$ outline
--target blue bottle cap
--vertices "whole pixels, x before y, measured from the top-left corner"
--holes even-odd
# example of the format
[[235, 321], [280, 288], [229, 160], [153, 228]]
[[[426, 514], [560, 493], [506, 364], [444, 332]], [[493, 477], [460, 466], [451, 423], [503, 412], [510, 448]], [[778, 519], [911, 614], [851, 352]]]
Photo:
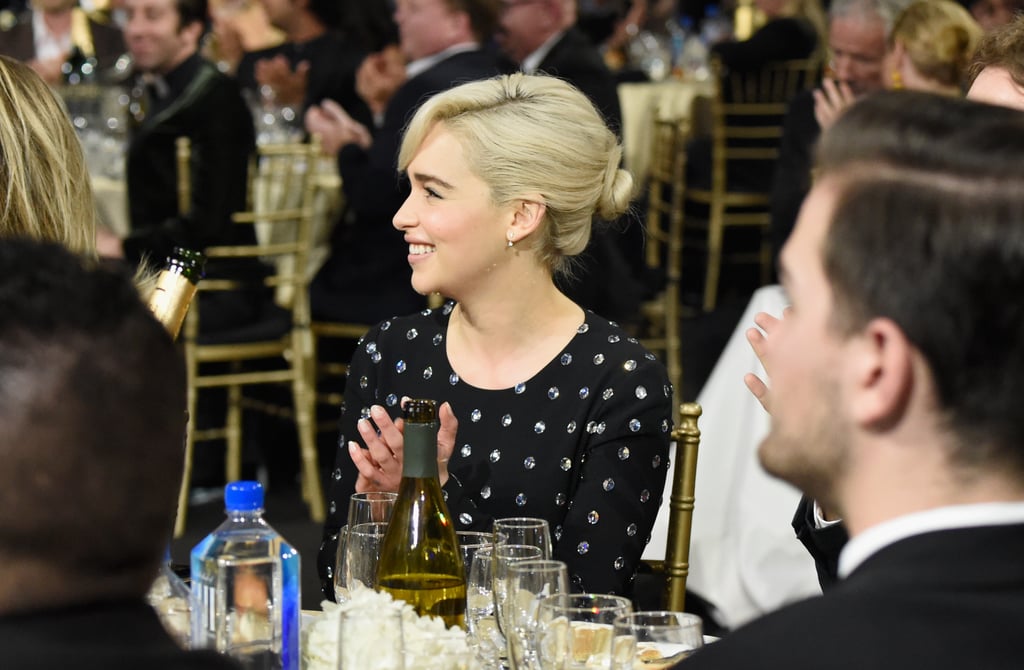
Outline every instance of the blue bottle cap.
[[238, 481], [227, 484], [225, 488], [225, 506], [228, 511], [251, 511], [263, 508], [264, 496], [262, 485], [257, 481]]

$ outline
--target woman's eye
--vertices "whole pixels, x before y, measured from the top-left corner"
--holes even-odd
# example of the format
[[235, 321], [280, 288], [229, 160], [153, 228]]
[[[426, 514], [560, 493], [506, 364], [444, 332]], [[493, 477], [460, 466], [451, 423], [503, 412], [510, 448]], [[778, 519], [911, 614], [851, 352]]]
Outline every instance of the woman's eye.
[[439, 198], [441, 197], [439, 193], [433, 189], [429, 187], [424, 187], [424, 190], [428, 198]]

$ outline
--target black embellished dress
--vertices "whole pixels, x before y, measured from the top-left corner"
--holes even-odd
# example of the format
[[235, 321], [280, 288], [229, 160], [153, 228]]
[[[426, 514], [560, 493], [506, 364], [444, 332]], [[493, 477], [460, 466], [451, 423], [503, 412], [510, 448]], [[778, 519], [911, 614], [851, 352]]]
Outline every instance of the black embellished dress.
[[318, 563], [328, 598], [338, 529], [344, 524], [357, 473], [346, 448], [350, 439], [362, 443], [355, 424], [374, 404], [383, 405], [392, 417], [400, 416], [399, 401], [404, 396], [449, 401], [459, 422], [456, 447], [449, 463], [450, 478], [443, 489], [458, 529], [490, 531], [494, 518], [524, 516], [548, 519], [553, 534], [554, 558], [567, 562], [574, 590], [628, 594], [658, 509], [666, 479], [671, 425], [671, 392], [664, 366], [618, 326], [588, 311], [574, 338], [540, 372], [508, 389], [496, 390], [477, 389], [459, 378], [448, 362], [445, 343], [452, 302], [442, 308], [382, 322], [365, 335], [353, 357], [346, 386], [336, 465], [330, 480], [325, 537]]

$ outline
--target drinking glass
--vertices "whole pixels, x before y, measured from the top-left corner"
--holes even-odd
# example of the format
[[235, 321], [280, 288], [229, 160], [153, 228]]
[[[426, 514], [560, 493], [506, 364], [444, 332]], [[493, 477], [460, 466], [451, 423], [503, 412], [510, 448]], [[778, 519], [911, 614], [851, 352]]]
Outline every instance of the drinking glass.
[[351, 494], [348, 511], [348, 524], [339, 530], [334, 576], [334, 584], [336, 601], [341, 602], [347, 598], [347, 591], [350, 586], [347, 581], [346, 552], [348, 528], [365, 523], [373, 523], [388, 522], [397, 498], [397, 493], [391, 492], [366, 492]]
[[645, 669], [660, 670], [671, 667], [703, 645], [702, 622], [700, 617], [693, 614], [668, 611], [648, 611], [621, 615], [613, 623], [614, 639], [613, 670], [631, 670], [638, 661]]
[[508, 581], [510, 566], [516, 562], [526, 560], [543, 558], [541, 549], [535, 545], [512, 544], [499, 544], [494, 546], [492, 553], [494, 565], [493, 572], [493, 587], [496, 617], [499, 629], [506, 637], [511, 627]]
[[376, 588], [377, 584], [376, 575], [381, 546], [387, 527], [387, 523], [379, 522], [357, 524], [348, 528], [345, 553], [345, 584], [349, 590], [355, 588], [357, 582], [368, 588]]
[[541, 558], [550, 559], [552, 555], [552, 544], [549, 524], [545, 519], [525, 517], [495, 519], [493, 529], [496, 537], [501, 536], [507, 544], [520, 545], [532, 545], [540, 548], [542, 552]]
[[473, 557], [479, 549], [493, 546], [493, 533], [473, 531], [457, 531], [457, 538], [462, 556], [468, 583], [471, 566]]
[[468, 641], [475, 650], [478, 657], [487, 668], [497, 667], [505, 642], [498, 630], [494, 611], [495, 607], [493, 576], [494, 568], [493, 547], [484, 547], [477, 550], [471, 560], [469, 577], [467, 583], [467, 604], [466, 617]]
[[632, 613], [632, 604], [627, 598], [606, 594], [573, 594], [553, 596], [539, 602], [536, 644], [539, 666], [544, 670], [580, 670], [596, 668], [607, 670], [612, 669], [613, 624], [617, 617]]
[[519, 670], [536, 670], [540, 667], [537, 658], [535, 640], [538, 608], [541, 601], [550, 597], [569, 593], [567, 565], [562, 561], [540, 559], [519, 561], [509, 565], [508, 590], [509, 615], [506, 620], [510, 622], [510, 630], [507, 635], [508, 655], [513, 668]]
[[397, 499], [397, 492], [364, 492], [352, 494], [350, 498], [347, 523], [351, 527], [363, 523], [388, 522]]
[[[403, 670], [404, 666], [405, 647], [403, 639], [402, 613], [391, 609], [379, 610], [370, 610], [362, 609], [342, 612], [340, 617], [338, 643], [338, 667], [342, 670]], [[382, 635], [386, 635], [386, 640], [382, 639]]]

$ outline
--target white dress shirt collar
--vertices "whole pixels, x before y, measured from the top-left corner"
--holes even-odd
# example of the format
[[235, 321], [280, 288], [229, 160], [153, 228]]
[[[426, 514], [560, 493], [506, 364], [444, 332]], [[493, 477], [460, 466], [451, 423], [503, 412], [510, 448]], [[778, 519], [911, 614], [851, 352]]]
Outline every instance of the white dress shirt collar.
[[479, 48], [479, 43], [475, 42], [466, 42], [454, 45], [438, 53], [415, 60], [406, 65], [406, 75], [407, 79], [411, 79], [426, 71], [438, 63], [456, 54], [469, 51], [475, 50]]
[[560, 31], [553, 35], [532, 53], [525, 58], [520, 65], [520, 69], [523, 73], [530, 74], [534, 74], [538, 69], [541, 63], [553, 47], [562, 37], [566, 31]]
[[943, 507], [902, 516], [871, 527], [849, 540], [840, 554], [838, 572], [840, 578], [845, 578], [870, 557], [882, 549], [903, 539], [930, 532], [943, 530], [1024, 523], [1024, 502], [1000, 502], [971, 504]]
[[42, 12], [33, 10], [32, 15], [33, 36], [35, 52], [35, 59], [43, 61], [57, 59], [64, 60], [71, 51], [72, 44], [70, 31], [64, 35], [58, 35], [50, 31], [47, 26]]

